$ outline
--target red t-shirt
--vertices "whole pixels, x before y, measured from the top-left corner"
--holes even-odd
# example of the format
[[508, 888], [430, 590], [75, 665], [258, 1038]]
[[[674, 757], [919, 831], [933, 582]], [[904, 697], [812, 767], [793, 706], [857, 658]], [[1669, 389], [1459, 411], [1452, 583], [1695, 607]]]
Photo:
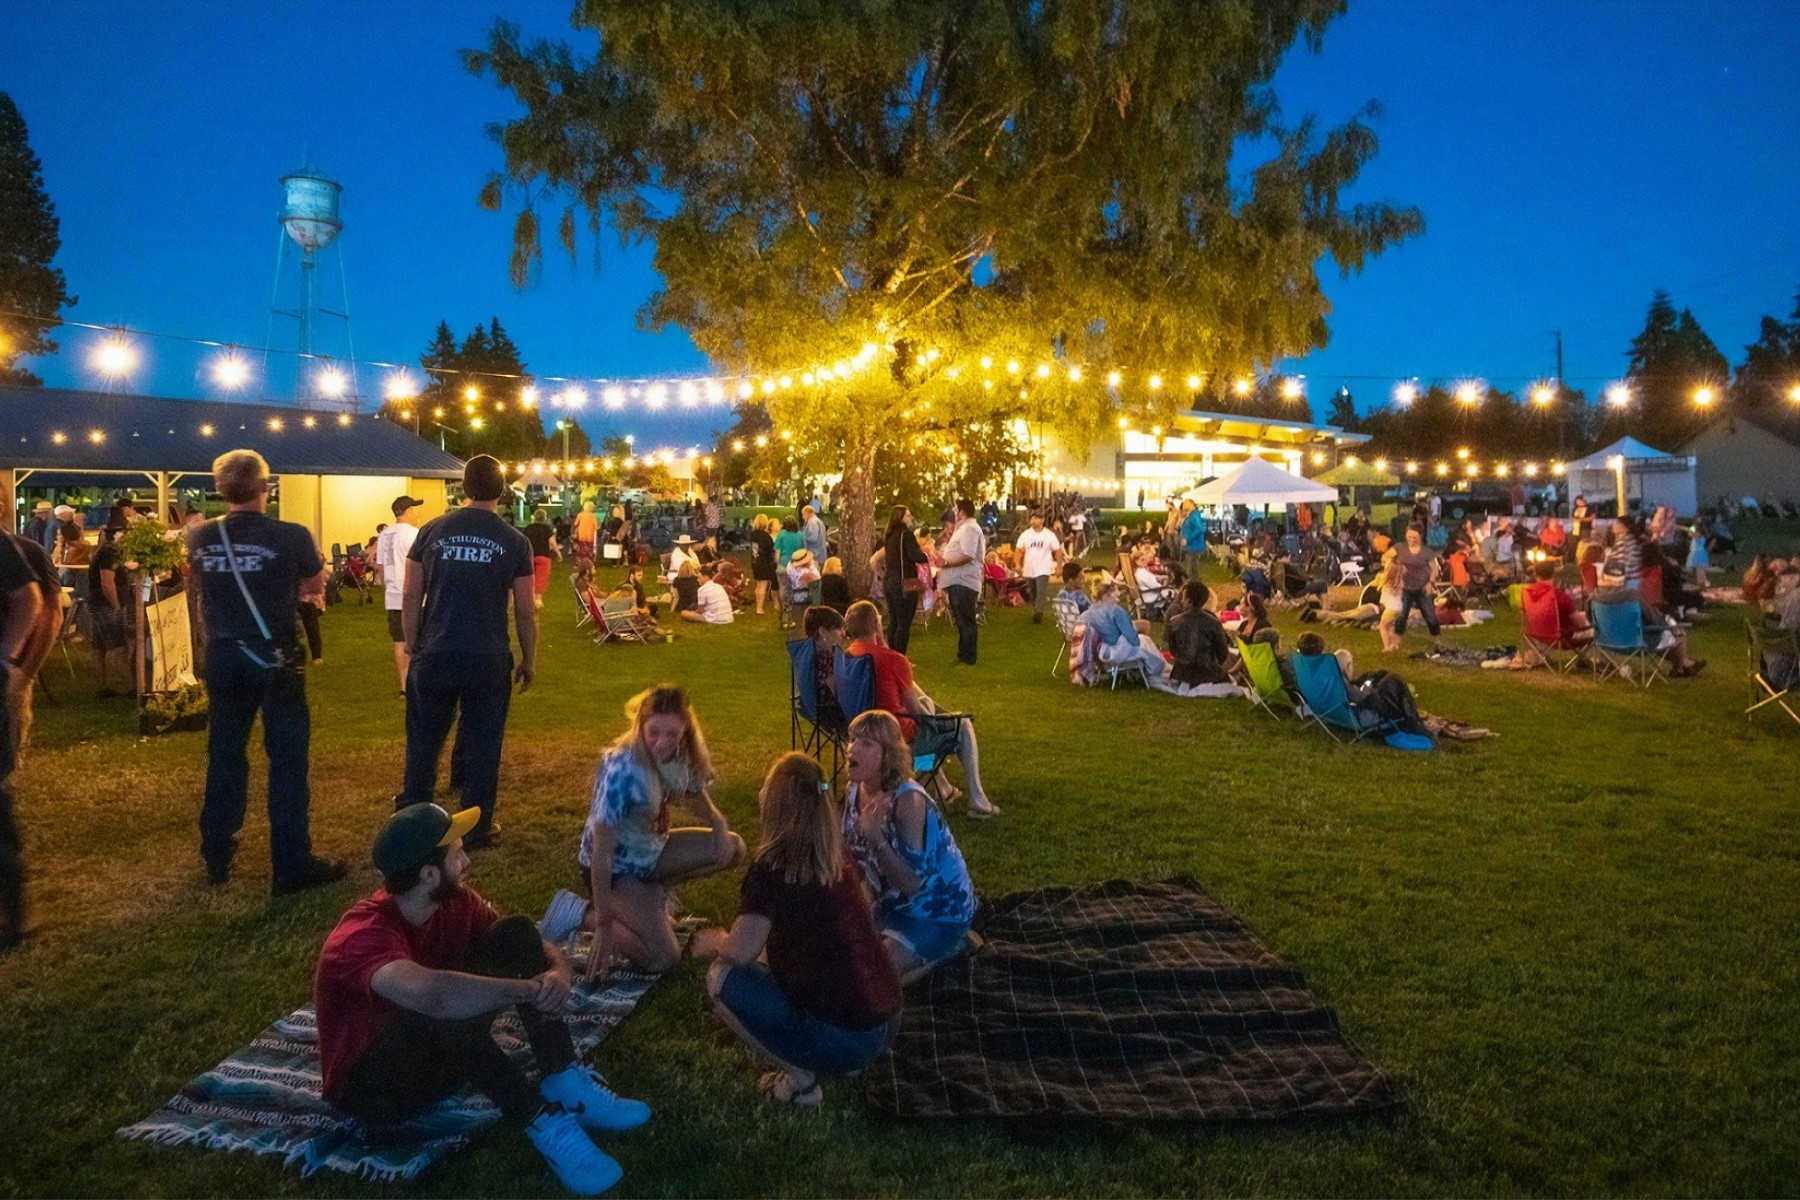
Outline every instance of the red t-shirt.
[[[874, 675], [872, 701], [877, 708], [897, 716], [909, 710], [908, 694], [913, 685], [913, 674], [910, 662], [905, 655], [883, 646], [878, 646], [867, 641], [856, 641], [847, 648], [851, 655], [867, 655], [873, 658]], [[899, 720], [903, 735], [909, 743], [916, 734], [915, 722], [902, 716]]]
[[842, 872], [834, 885], [785, 883], [780, 873], [760, 861], [752, 863], [742, 880], [739, 914], [765, 917], [772, 925], [765, 952], [770, 972], [796, 1007], [838, 1028], [856, 1031], [871, 1029], [892, 1018], [901, 1008], [901, 982], [882, 944], [858, 868], [846, 854]]
[[391, 962], [409, 959], [426, 968], [444, 970], [459, 969], [472, 942], [498, 920], [495, 910], [476, 892], [466, 886], [440, 907], [422, 927], [407, 922], [394, 898], [382, 890], [350, 907], [326, 940], [318, 962], [313, 991], [325, 1099], [333, 1100], [354, 1066], [370, 1048], [399, 1009], [372, 991], [371, 981], [380, 968]]

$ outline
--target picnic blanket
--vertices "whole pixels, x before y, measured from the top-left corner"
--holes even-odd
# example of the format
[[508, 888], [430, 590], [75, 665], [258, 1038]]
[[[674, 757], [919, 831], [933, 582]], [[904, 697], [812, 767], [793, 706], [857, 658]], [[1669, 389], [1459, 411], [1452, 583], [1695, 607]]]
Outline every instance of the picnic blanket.
[[[374, 1132], [323, 1101], [314, 1012], [309, 1003], [277, 1021], [217, 1066], [190, 1081], [158, 1111], [117, 1133], [125, 1139], [281, 1156], [284, 1165], [300, 1164], [303, 1176], [329, 1169], [383, 1182], [413, 1178], [499, 1120], [502, 1113], [483, 1095], [465, 1090], [402, 1125]], [[578, 1054], [586, 1054], [625, 1018], [658, 977], [617, 968], [589, 986], [580, 979], [585, 950], [570, 949], [578, 983], [571, 992], [567, 1017]], [[517, 1062], [529, 1063], [530, 1050], [516, 1016], [509, 1011], [494, 1022], [495, 1039]]]
[[865, 1072], [865, 1094], [874, 1107], [901, 1117], [1001, 1117], [1154, 1121], [1261, 1120], [1370, 1112], [1397, 1104], [1397, 1090], [1387, 1075], [1343, 1036], [1334, 1014], [1309, 991], [1302, 973], [1286, 965], [1243, 923], [1185, 878], [1156, 883], [1118, 881], [1010, 894], [985, 907], [976, 921], [982, 947], [942, 966], [908, 991], [901, 1030], [890, 1050]]

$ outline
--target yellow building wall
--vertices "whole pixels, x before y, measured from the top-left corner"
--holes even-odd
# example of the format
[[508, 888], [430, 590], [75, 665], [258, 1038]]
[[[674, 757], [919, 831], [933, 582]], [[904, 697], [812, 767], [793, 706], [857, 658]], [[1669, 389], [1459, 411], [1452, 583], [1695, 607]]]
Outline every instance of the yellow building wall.
[[279, 477], [279, 517], [302, 525], [310, 530], [322, 551], [328, 554], [334, 542], [346, 548], [364, 543], [375, 534], [378, 525], [392, 521], [392, 501], [403, 493], [423, 501], [424, 520], [442, 514], [447, 507], [446, 481], [392, 476], [327, 476], [287, 474]]

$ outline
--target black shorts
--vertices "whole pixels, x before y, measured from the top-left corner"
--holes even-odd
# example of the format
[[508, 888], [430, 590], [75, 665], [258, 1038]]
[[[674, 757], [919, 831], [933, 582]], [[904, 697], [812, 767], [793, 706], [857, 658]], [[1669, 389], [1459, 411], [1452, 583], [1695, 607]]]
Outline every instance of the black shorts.
[[402, 610], [387, 609], [386, 612], [388, 629], [392, 642], [399, 644], [404, 643], [405, 639], [402, 616]]

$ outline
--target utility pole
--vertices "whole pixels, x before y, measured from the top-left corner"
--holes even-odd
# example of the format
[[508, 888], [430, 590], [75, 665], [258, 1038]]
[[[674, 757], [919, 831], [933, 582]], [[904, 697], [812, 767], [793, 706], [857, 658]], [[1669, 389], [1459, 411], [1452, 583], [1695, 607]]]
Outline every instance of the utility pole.
[[[1559, 400], [1566, 396], [1562, 331], [1558, 329], [1554, 331], [1556, 351], [1556, 389]], [[1559, 447], [1559, 455], [1565, 462], [1567, 459], [1567, 435], [1570, 415], [1566, 410], [1558, 413]]]

